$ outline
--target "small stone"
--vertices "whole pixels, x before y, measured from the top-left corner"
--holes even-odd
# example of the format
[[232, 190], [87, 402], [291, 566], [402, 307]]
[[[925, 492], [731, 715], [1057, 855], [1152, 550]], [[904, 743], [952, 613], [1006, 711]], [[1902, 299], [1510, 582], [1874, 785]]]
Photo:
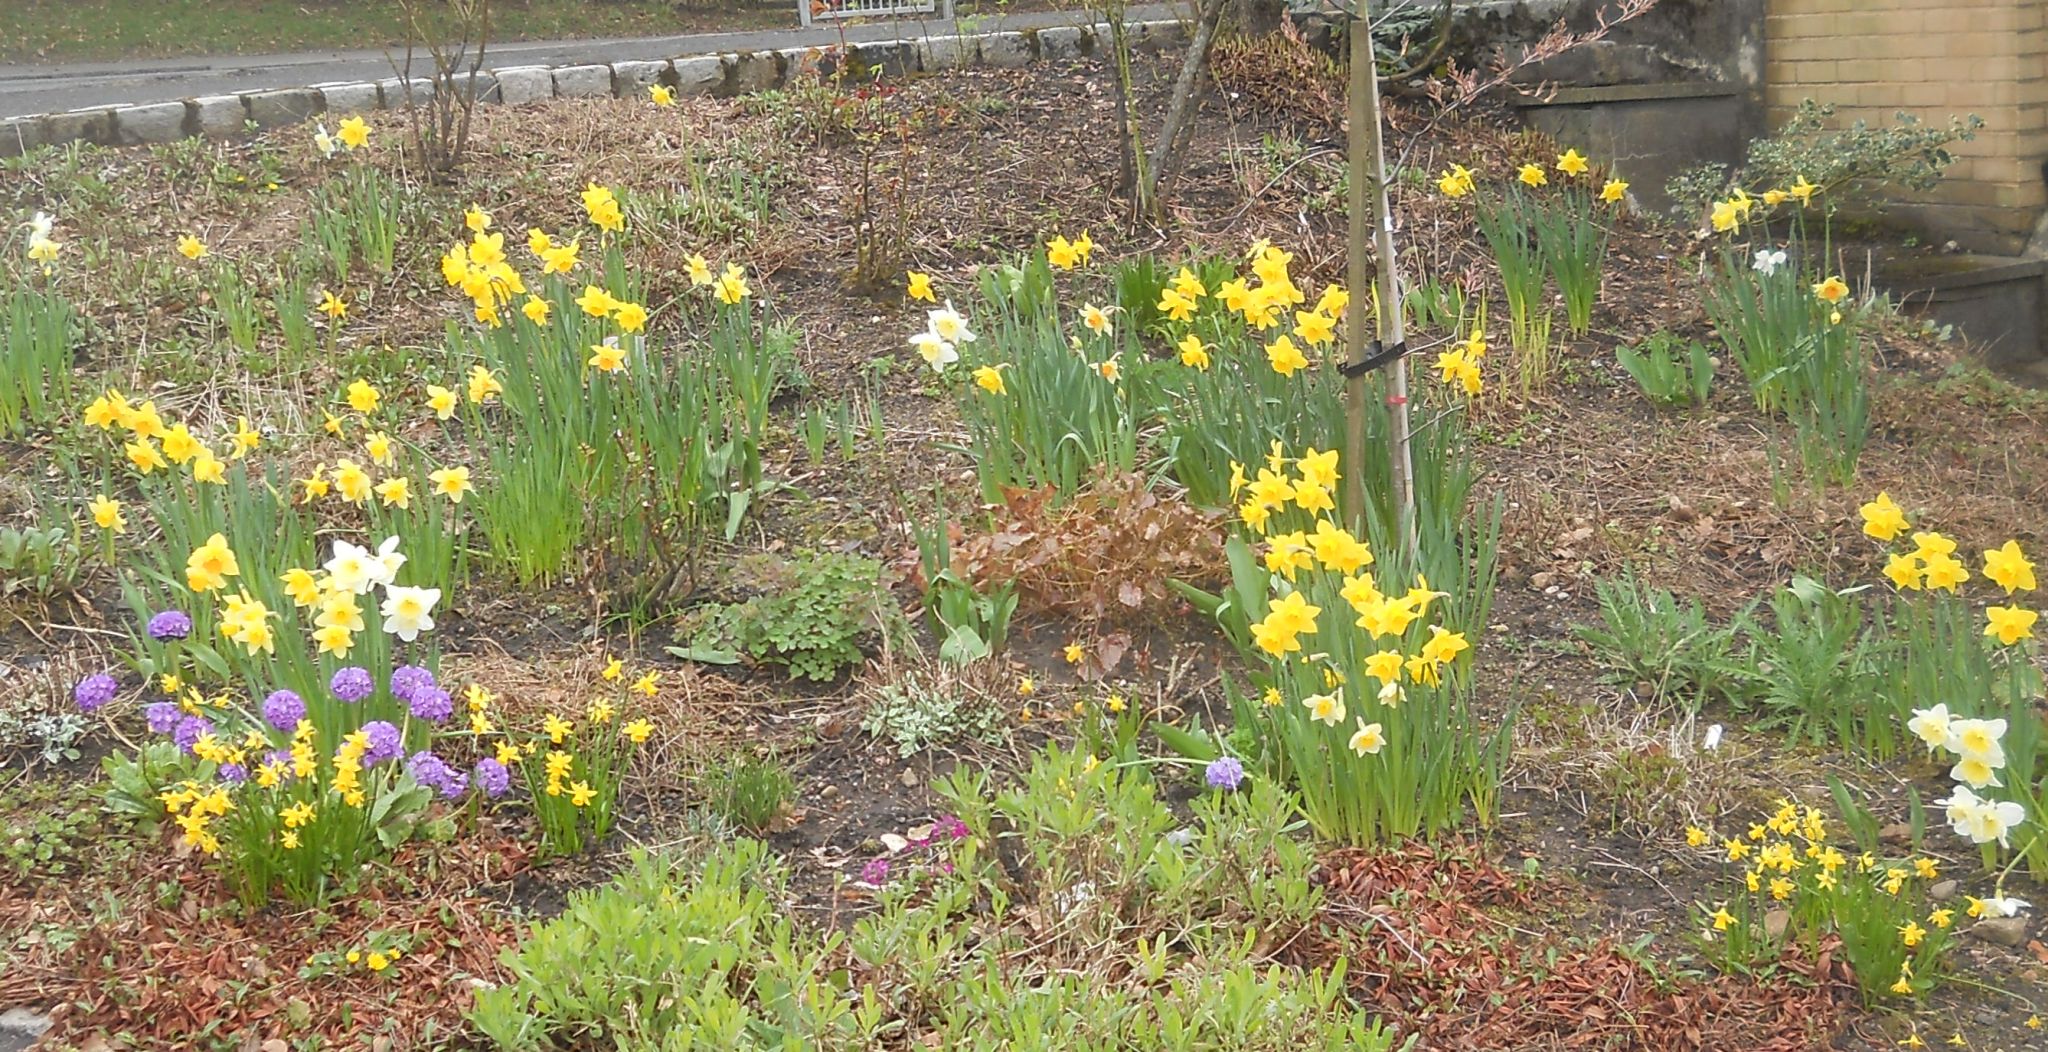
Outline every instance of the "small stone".
[[270, 129], [303, 122], [320, 112], [323, 104], [321, 92], [301, 88], [247, 93], [243, 97], [249, 119], [262, 129]]
[[1541, 571], [1531, 575], [1529, 579], [1530, 586], [1535, 589], [1541, 590], [1549, 588], [1554, 584], [1557, 578], [1557, 574], [1551, 571]]
[[423, 104], [432, 97], [434, 90], [433, 82], [425, 78], [414, 78], [409, 81], [399, 78], [387, 78], [378, 82], [382, 107], [387, 110], [405, 109], [411, 101], [416, 101]]
[[1082, 57], [1083, 29], [1078, 26], [1058, 26], [1039, 30], [1036, 35], [1041, 55], [1048, 60], [1073, 60]]
[[195, 97], [190, 103], [197, 126], [202, 134], [214, 138], [228, 138], [242, 133], [245, 129], [247, 112], [240, 97], [231, 95]]
[[740, 95], [771, 89], [780, 84], [786, 57], [774, 51], [746, 52], [728, 56], [731, 72], [726, 85], [729, 90]]
[[983, 64], [999, 68], [1020, 68], [1028, 64], [1034, 58], [1031, 40], [1022, 32], [1010, 31], [989, 34], [981, 39], [979, 45], [980, 60]]
[[41, 117], [31, 116], [0, 120], [0, 158], [19, 156], [45, 144], [45, 132]]
[[377, 84], [373, 82], [332, 82], [314, 86], [322, 96], [325, 112], [336, 115], [348, 115], [364, 113], [378, 109], [380, 98]]
[[1928, 893], [1931, 900], [1938, 902], [1944, 902], [1954, 900], [1959, 892], [1959, 882], [1954, 879], [1944, 879], [1930, 886]]
[[920, 784], [920, 779], [915, 769], [905, 768], [900, 777], [900, 783], [906, 787], [915, 787]]
[[115, 141], [115, 119], [111, 108], [72, 111], [47, 115], [44, 119], [48, 144], [55, 144], [76, 141], [83, 141], [100, 145], [112, 145]]
[[607, 96], [612, 94], [612, 73], [609, 66], [601, 65], [560, 66], [553, 71], [556, 96], [566, 98]]
[[717, 55], [701, 55], [675, 59], [671, 64], [675, 75], [677, 91], [681, 94], [694, 95], [708, 95], [717, 92], [725, 81], [725, 67]]
[[649, 87], [664, 81], [670, 71], [670, 63], [663, 61], [624, 61], [611, 64], [613, 94], [621, 98], [647, 99]]
[[1880, 839], [1883, 843], [1895, 845], [1911, 845], [1913, 836], [1913, 829], [1908, 823], [1889, 823], [1880, 828]]
[[2027, 937], [2027, 922], [2024, 917], [1984, 918], [1968, 929], [1967, 933], [1979, 939], [2006, 947], [2019, 947], [2025, 944]]
[[1764, 925], [1767, 936], [1774, 940], [1782, 937], [1789, 923], [1789, 912], [1781, 908], [1769, 910], [1764, 916]]
[[183, 101], [126, 107], [115, 112], [115, 129], [118, 142], [123, 145], [172, 142], [183, 137], [188, 108]]
[[923, 71], [932, 72], [957, 68], [971, 64], [975, 51], [975, 44], [972, 38], [955, 35], [939, 35], [926, 38], [917, 44], [919, 66]]
[[495, 74], [500, 101], [507, 105], [522, 105], [552, 98], [554, 93], [554, 81], [552, 71], [544, 66], [521, 66], [495, 70]]

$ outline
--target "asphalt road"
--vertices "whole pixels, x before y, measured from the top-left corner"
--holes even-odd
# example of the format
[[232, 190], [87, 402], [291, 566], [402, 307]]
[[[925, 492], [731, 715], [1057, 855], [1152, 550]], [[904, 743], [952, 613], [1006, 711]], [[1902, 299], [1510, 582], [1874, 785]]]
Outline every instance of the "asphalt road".
[[[55, 64], [0, 64], [0, 118], [113, 105], [155, 102], [242, 91], [305, 86], [327, 82], [376, 80], [395, 76], [391, 55], [380, 49], [208, 58]], [[641, 38], [493, 44], [487, 51], [486, 68], [662, 59], [685, 55], [766, 50], [972, 31], [1037, 28], [1086, 23], [1091, 20], [1084, 12], [1037, 12], [971, 20], [964, 25], [942, 19]], [[1180, 4], [1132, 4], [1128, 17], [1134, 21], [1171, 18]]]

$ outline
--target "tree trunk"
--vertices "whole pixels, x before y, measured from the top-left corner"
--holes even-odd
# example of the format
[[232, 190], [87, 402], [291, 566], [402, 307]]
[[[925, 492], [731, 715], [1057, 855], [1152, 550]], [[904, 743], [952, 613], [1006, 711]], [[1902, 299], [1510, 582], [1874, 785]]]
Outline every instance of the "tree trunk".
[[[1393, 239], [1393, 224], [1387, 187], [1376, 65], [1365, 4], [1361, 1], [1350, 25], [1350, 75], [1348, 97], [1348, 145], [1350, 233], [1348, 275], [1352, 295], [1347, 320], [1347, 334], [1354, 366], [1367, 357], [1364, 341], [1368, 240], [1377, 259], [1377, 337], [1388, 350], [1405, 342], [1405, 319]], [[1389, 365], [1388, 401], [1391, 411], [1391, 465], [1402, 543], [1412, 565], [1418, 555], [1414, 503], [1407, 359], [1402, 355]], [[1350, 512], [1364, 521], [1365, 501], [1361, 467], [1365, 457], [1366, 376], [1362, 373], [1348, 378], [1346, 454], [1352, 466], [1346, 473]]]
[[1176, 81], [1161, 131], [1156, 141], [1147, 176], [1148, 186], [1141, 198], [1150, 202], [1156, 219], [1163, 208], [1160, 188], [1178, 167], [1183, 153], [1184, 130], [1192, 121], [1193, 97], [1200, 74], [1205, 65], [1225, 0], [1203, 0], [1198, 13], [1193, 37]]

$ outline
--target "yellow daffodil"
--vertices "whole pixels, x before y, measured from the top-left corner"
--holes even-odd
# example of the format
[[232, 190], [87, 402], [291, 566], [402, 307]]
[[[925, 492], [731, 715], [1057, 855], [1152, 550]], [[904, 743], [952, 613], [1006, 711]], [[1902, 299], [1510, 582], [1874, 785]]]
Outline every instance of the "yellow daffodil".
[[1575, 148], [1569, 148], [1556, 160], [1556, 168], [1565, 175], [1575, 177], [1584, 174], [1590, 170], [1590, 166], [1586, 158], [1579, 154]]
[[653, 84], [648, 87], [650, 100], [655, 105], [661, 107], [672, 107], [676, 102], [674, 90], [666, 85], [658, 84]]
[[1291, 376], [1296, 372], [1308, 367], [1309, 361], [1288, 336], [1284, 335], [1278, 337], [1265, 348], [1269, 364], [1273, 370], [1283, 376]]
[[1997, 639], [2002, 645], [2011, 646], [2024, 639], [2034, 638], [2033, 627], [2039, 616], [2036, 611], [2013, 605], [2011, 606], [1987, 606], [1987, 623], [1984, 635]]
[[907, 272], [906, 296], [910, 299], [936, 303], [937, 300], [930, 275], [926, 273], [912, 270]]
[[1536, 164], [1522, 164], [1518, 170], [1518, 180], [1529, 187], [1542, 187], [1548, 184], [1547, 174], [1541, 166]]
[[1619, 203], [1625, 200], [1630, 183], [1619, 179], [1609, 179], [1603, 186], [1599, 195], [1601, 201], [1608, 203]]
[[2016, 541], [2009, 540], [1999, 548], [1983, 551], [1983, 571], [1985, 577], [2001, 587], [2007, 595], [2037, 589], [2037, 582], [2034, 564], [2027, 559]]
[[205, 258], [209, 253], [207, 246], [195, 236], [189, 235], [181, 235], [177, 242], [177, 252], [188, 260], [196, 261]]
[[468, 467], [456, 466], [432, 471], [429, 475], [436, 493], [446, 497], [454, 503], [460, 504], [465, 496], [473, 490]]
[[1813, 286], [1812, 291], [1816, 297], [1829, 304], [1836, 304], [1849, 295], [1851, 289], [1840, 277], [1831, 275], [1823, 281]]
[[100, 494], [88, 505], [95, 524], [102, 529], [115, 533], [125, 532], [126, 524], [119, 503], [104, 494]]
[[365, 120], [359, 116], [353, 116], [341, 121], [337, 128], [337, 138], [343, 146], [350, 150], [354, 150], [366, 146], [369, 138], [369, 128]]

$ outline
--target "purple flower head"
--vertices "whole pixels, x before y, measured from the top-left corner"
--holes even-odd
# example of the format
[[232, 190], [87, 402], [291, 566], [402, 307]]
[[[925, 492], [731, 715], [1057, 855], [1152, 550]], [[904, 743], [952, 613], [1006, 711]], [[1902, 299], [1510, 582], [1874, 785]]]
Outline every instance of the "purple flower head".
[[367, 698], [374, 692], [375, 686], [374, 681], [367, 669], [355, 666], [347, 666], [337, 670], [331, 678], [330, 688], [335, 697], [344, 702], [360, 702]]
[[151, 638], [160, 642], [169, 642], [182, 640], [188, 637], [193, 627], [192, 619], [186, 613], [176, 610], [166, 610], [151, 617], [146, 624], [146, 631]]
[[181, 708], [174, 702], [165, 701], [145, 705], [145, 716], [149, 730], [157, 734], [170, 734], [176, 728], [182, 716]]
[[954, 839], [963, 839], [969, 835], [969, 829], [962, 820], [954, 815], [947, 814], [939, 816], [935, 823], [934, 837], [944, 836]]
[[510, 773], [507, 767], [494, 758], [485, 758], [477, 762], [474, 773], [474, 782], [487, 797], [496, 798], [505, 794], [510, 789]]
[[214, 726], [203, 717], [192, 715], [185, 715], [178, 720], [172, 732], [174, 742], [181, 751], [191, 753], [197, 741], [214, 732]]
[[395, 698], [412, 704], [423, 692], [435, 690], [437, 686], [435, 678], [429, 670], [419, 666], [405, 665], [394, 670], [390, 677], [390, 691]]
[[217, 771], [217, 775], [221, 781], [234, 785], [240, 785], [246, 782], [249, 776], [246, 768], [239, 763], [228, 762], [220, 765]]
[[877, 887], [884, 885], [888, 880], [890, 869], [890, 864], [888, 858], [875, 858], [865, 864], [861, 872], [860, 881], [865, 884]]
[[407, 772], [416, 783], [437, 791], [443, 798], [452, 799], [460, 796], [467, 788], [468, 780], [466, 776], [452, 769], [440, 758], [429, 750], [422, 750], [409, 757], [406, 766]]
[[88, 677], [77, 684], [74, 691], [75, 700], [81, 710], [89, 713], [101, 707], [112, 700], [118, 694], [119, 684], [111, 675], [100, 673]]
[[291, 776], [289, 771], [292, 761], [292, 755], [289, 749], [280, 748], [269, 751], [264, 756], [264, 765], [278, 765], [286, 768], [287, 777]]
[[367, 746], [362, 759], [363, 766], [369, 767], [399, 758], [404, 752], [403, 737], [397, 726], [382, 720], [365, 723], [362, 728], [367, 740]]
[[266, 722], [281, 732], [292, 733], [306, 717], [306, 705], [299, 695], [289, 689], [281, 689], [270, 694], [262, 704], [262, 714]]
[[438, 724], [445, 722], [452, 716], [454, 710], [452, 698], [449, 693], [436, 687], [419, 688], [408, 700], [410, 712], [415, 718]]
[[1223, 756], [1211, 762], [1206, 768], [1205, 779], [1209, 787], [1225, 791], [1235, 791], [1243, 782], [1245, 775], [1244, 767], [1235, 757]]

